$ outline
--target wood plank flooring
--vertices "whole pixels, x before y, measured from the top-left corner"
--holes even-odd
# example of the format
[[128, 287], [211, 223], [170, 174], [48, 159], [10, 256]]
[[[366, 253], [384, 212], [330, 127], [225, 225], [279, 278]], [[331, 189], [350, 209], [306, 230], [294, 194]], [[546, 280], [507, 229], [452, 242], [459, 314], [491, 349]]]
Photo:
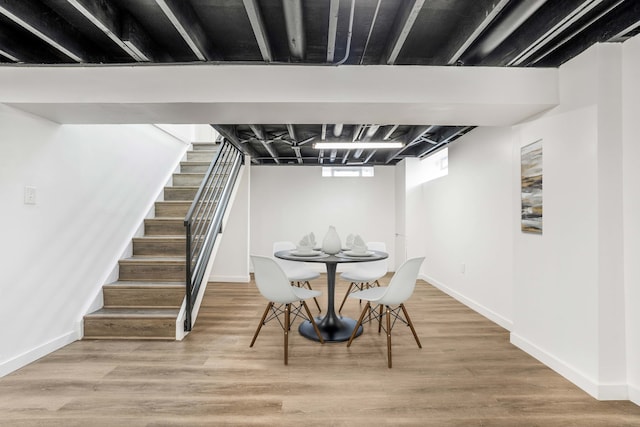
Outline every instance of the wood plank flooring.
[[[386, 341], [374, 325], [366, 325], [364, 333], [348, 349], [345, 343], [320, 344], [301, 337], [296, 330], [290, 336], [289, 366], [283, 366], [282, 330], [274, 323], [266, 324], [252, 349], [248, 346], [266, 304], [253, 284], [209, 283], [196, 328], [183, 342], [109, 341], [78, 341], [0, 380], [0, 426], [217, 426], [221, 425], [256, 426], [365, 426], [369, 425], [464, 426], [640, 426], [640, 407], [625, 401], [599, 402], [509, 343], [507, 332], [421, 280], [407, 306], [424, 348], [418, 349], [409, 329], [399, 324], [393, 331], [393, 369], [386, 368]], [[349, 300], [342, 314], [356, 319], [360, 311], [357, 301]], [[335, 298], [340, 301], [347, 285], [340, 281]], [[324, 276], [311, 284], [324, 292]], [[320, 301], [326, 307], [326, 292]]]

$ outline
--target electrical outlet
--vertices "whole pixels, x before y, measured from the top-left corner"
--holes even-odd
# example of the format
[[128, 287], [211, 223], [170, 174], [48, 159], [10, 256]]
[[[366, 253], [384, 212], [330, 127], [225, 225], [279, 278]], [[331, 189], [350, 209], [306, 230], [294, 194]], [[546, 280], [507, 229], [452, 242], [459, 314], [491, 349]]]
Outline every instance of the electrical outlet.
[[36, 187], [29, 186], [25, 186], [24, 189], [24, 204], [36, 205]]

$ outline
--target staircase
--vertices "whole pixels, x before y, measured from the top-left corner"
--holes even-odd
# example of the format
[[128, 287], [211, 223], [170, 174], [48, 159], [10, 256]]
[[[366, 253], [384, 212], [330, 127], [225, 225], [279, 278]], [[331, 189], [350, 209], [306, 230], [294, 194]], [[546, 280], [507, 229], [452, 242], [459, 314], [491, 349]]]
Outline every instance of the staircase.
[[192, 143], [193, 150], [187, 152], [186, 160], [180, 163], [180, 172], [173, 175], [173, 185], [164, 188], [164, 200], [155, 202], [155, 218], [144, 219], [144, 236], [133, 238], [133, 257], [119, 260], [119, 280], [103, 286], [104, 307], [84, 317], [84, 339], [156, 339], [171, 340], [176, 338], [176, 320], [185, 295], [185, 280], [186, 272], [184, 219], [208, 168], [218, 149], [214, 143]]

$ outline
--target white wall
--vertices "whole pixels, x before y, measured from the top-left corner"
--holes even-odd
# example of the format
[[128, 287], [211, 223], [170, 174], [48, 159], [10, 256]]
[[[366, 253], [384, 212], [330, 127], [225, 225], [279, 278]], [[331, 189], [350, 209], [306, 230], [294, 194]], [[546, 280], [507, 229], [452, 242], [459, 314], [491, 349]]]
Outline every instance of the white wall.
[[622, 173], [622, 98], [621, 73], [622, 53], [620, 44], [604, 44], [595, 46], [560, 68], [561, 107], [539, 119], [520, 126], [522, 143], [543, 138], [544, 202], [544, 234], [536, 241], [525, 235], [516, 235], [516, 271], [515, 326], [511, 341], [522, 347], [596, 397], [603, 399], [627, 399], [625, 337], [625, 295], [623, 274]]
[[637, 77], [640, 66], [640, 37], [636, 37], [623, 44], [623, 61], [622, 80], [624, 89], [623, 94], [623, 201], [624, 245], [624, 277], [626, 297], [626, 310], [627, 374], [630, 399], [640, 406], [640, 346], [640, 268], [638, 264], [640, 257], [640, 223], [638, 219], [640, 208], [640, 169], [637, 164], [640, 157], [640, 145], [637, 140], [640, 133], [640, 82]]
[[249, 219], [251, 170], [249, 157], [245, 157], [245, 165], [242, 170], [235, 195], [233, 199], [227, 222], [224, 228], [221, 242], [215, 258], [209, 281], [226, 282], [246, 282], [250, 281], [249, 268], [249, 248], [250, 226]]
[[[250, 250], [253, 255], [271, 255], [273, 242], [280, 240], [288, 240], [296, 243], [306, 234], [313, 232], [320, 244], [330, 225], [334, 225], [343, 243], [349, 233], [359, 234], [367, 241], [384, 241], [389, 251], [394, 249], [395, 217], [395, 208], [392, 202], [395, 198], [395, 175], [393, 166], [375, 167], [375, 176], [370, 178], [322, 178], [321, 167], [311, 166], [252, 166], [251, 172], [250, 221], [251, 227]], [[395, 265], [395, 257], [391, 251], [389, 261], [390, 268]], [[325, 266], [320, 263], [321, 272]]]
[[424, 202], [421, 213], [424, 230], [423, 248], [426, 258], [423, 269], [425, 279], [507, 329], [511, 329], [512, 318], [513, 266], [514, 261], [512, 246], [514, 227], [514, 214], [512, 188], [512, 150], [515, 133], [507, 128], [476, 128], [449, 146], [449, 174], [421, 185]]
[[[519, 176], [519, 147], [539, 139], [543, 140], [543, 235], [515, 232], [514, 319], [513, 342], [584, 388], [588, 388], [593, 393], [598, 371], [598, 243], [597, 146], [597, 111], [594, 106], [543, 118], [520, 128], [521, 138], [514, 151], [513, 168], [513, 183]], [[519, 194], [518, 185], [513, 185], [514, 200]]]
[[[640, 249], [637, 211], [640, 207], [637, 140], [640, 85], [635, 77], [640, 63], [640, 44], [635, 40], [623, 51], [621, 44], [597, 45], [560, 68], [559, 89], [562, 101], [556, 109], [512, 128], [478, 128], [458, 140], [449, 149], [449, 176], [423, 184], [425, 228], [426, 278], [484, 315], [511, 330], [512, 342], [560, 373], [590, 394], [600, 399], [638, 399], [639, 321], [640, 290], [636, 265]], [[520, 148], [539, 139], [543, 140], [543, 172], [544, 222], [542, 236], [520, 232]]]
[[[82, 316], [101, 288], [178, 162], [187, 146], [151, 125], [58, 125], [0, 104], [0, 199], [2, 203], [0, 227], [0, 257], [2, 264], [0, 271], [0, 375], [4, 375], [80, 337]], [[23, 186], [36, 186], [37, 204], [23, 205]]]

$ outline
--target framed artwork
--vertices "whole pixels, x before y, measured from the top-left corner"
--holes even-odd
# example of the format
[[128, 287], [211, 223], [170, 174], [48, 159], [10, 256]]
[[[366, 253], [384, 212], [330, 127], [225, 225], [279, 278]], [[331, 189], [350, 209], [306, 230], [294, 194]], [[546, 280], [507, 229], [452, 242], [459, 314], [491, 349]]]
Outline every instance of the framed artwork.
[[542, 234], [543, 220], [543, 169], [542, 146], [542, 140], [538, 140], [521, 148], [521, 230], [524, 232]]

